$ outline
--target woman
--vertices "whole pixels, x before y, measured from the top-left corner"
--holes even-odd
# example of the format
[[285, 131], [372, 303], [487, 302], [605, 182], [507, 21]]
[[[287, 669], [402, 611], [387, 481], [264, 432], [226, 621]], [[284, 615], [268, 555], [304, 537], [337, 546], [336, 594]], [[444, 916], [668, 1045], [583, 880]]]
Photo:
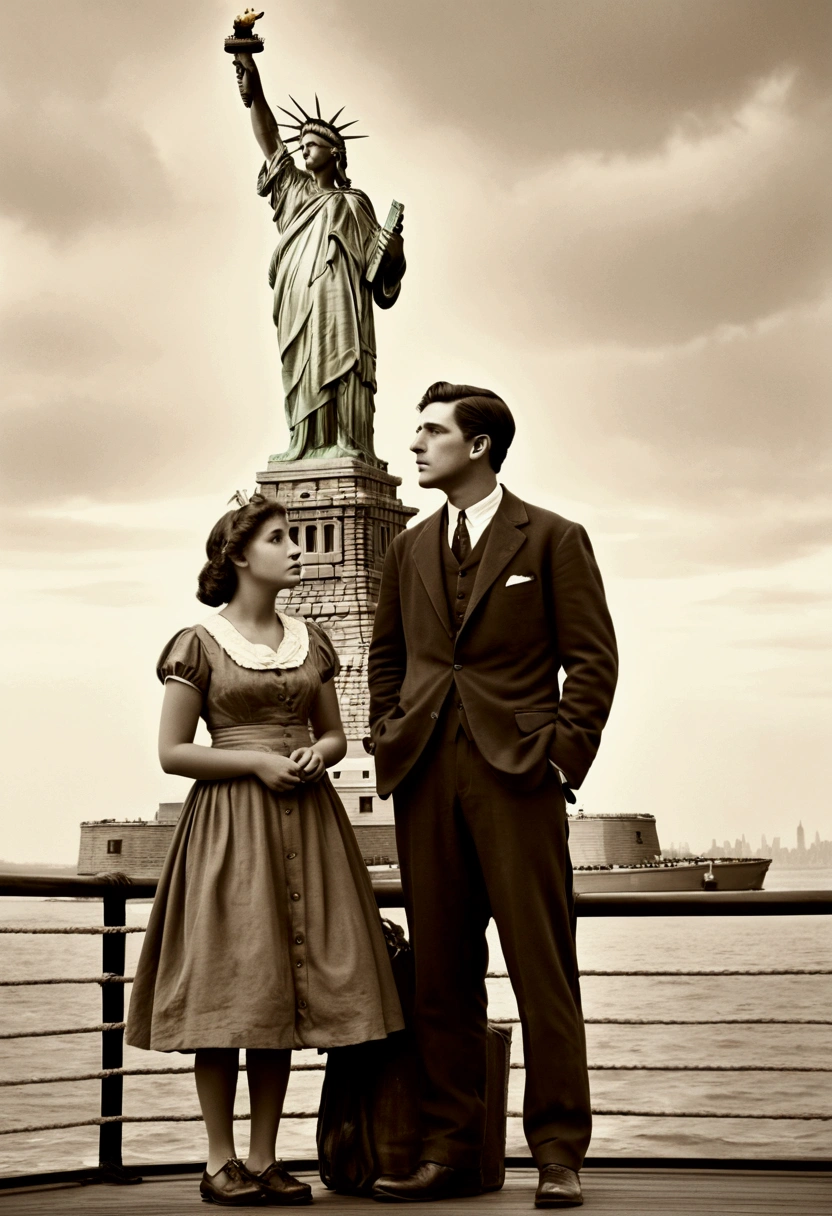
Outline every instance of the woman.
[[[200, 1189], [203, 1199], [221, 1204], [310, 1203], [311, 1188], [289, 1175], [275, 1160], [276, 1137], [288, 1080], [292, 1048], [333, 1047], [382, 1038], [404, 1026], [370, 881], [345, 812], [325, 773], [347, 751], [333, 679], [339, 661], [323, 630], [275, 610], [276, 593], [296, 586], [301, 577], [300, 550], [290, 538], [284, 507], [259, 495], [223, 516], [211, 532], [197, 594], [202, 603], [227, 607], [201, 624], [179, 632], [162, 652], [157, 675], [166, 684], [158, 750], [164, 771], [194, 778], [161, 876], [133, 988], [126, 1042], [150, 1050], [195, 1052], [196, 1086], [208, 1136], [208, 1158]], [[236, 1157], [232, 1120], [240, 1047], [245, 1048], [251, 1111], [250, 1151], [245, 1164]], [[193, 742], [199, 717], [204, 718], [213, 738], [210, 748]]]

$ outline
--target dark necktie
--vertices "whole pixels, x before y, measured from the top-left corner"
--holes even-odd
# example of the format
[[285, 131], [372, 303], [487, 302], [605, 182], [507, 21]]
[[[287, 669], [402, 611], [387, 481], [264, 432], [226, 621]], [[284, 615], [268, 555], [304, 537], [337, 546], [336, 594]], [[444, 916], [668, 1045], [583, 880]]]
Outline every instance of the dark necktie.
[[471, 551], [471, 543], [466, 521], [465, 510], [459, 512], [458, 519], [452, 542], [451, 548], [454, 555], [459, 564], [462, 565], [469, 555]]

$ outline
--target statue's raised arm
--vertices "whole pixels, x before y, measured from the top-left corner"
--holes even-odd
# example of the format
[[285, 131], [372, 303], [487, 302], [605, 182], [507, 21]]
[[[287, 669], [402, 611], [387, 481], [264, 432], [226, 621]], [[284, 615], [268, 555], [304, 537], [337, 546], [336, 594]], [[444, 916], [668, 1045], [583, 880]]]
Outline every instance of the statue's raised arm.
[[265, 98], [260, 75], [252, 55], [244, 51], [237, 51], [233, 61], [237, 77], [239, 92], [244, 103], [250, 110], [253, 130], [258, 144], [266, 157], [270, 159], [276, 152], [285, 150], [276, 119]]
[[[233, 54], [240, 95], [251, 112], [253, 131], [265, 158], [257, 184], [258, 193], [270, 202], [279, 240], [268, 273], [274, 293], [273, 313], [281, 358], [287, 422], [291, 433], [288, 450], [270, 459], [278, 461], [348, 457], [379, 465], [373, 442], [376, 351], [373, 305], [388, 309], [397, 301], [405, 268], [400, 204], [393, 204], [389, 226], [380, 227], [368, 196], [354, 187], [347, 173], [347, 140], [365, 137], [345, 132], [355, 121], [338, 124], [343, 107], [330, 119], [324, 119], [317, 95], [313, 115], [292, 98], [296, 113], [277, 106], [292, 122], [278, 121], [266, 101], [260, 77], [252, 55], [264, 47], [251, 28], [260, 15], [249, 9], [235, 22], [234, 36], [226, 40], [225, 49]], [[291, 159], [299, 151], [303, 169]], [[293, 134], [283, 137], [279, 128], [290, 128]]]

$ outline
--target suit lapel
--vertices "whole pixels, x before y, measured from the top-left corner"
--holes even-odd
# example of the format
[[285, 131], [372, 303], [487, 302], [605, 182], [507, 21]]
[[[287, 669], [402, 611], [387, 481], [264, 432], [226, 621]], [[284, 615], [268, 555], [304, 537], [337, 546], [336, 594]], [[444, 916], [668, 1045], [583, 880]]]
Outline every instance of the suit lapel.
[[503, 498], [490, 526], [485, 549], [480, 564], [473, 593], [464, 620], [457, 636], [461, 636], [479, 603], [516, 553], [526, 542], [526, 536], [520, 528], [529, 521], [523, 502], [504, 488]]
[[453, 633], [449, 626], [448, 611], [445, 593], [444, 578], [441, 561], [441, 530], [446, 517], [444, 507], [426, 521], [425, 526], [413, 547], [412, 558], [433, 606], [445, 632], [452, 638]]

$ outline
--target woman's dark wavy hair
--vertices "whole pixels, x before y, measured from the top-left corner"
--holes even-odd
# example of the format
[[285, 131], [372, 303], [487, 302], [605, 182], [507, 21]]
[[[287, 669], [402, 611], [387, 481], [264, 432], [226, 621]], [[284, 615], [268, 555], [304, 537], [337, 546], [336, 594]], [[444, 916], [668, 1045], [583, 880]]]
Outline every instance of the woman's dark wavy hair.
[[489, 390], [468, 385], [445, 382], [436, 382], [428, 388], [416, 407], [420, 412], [432, 402], [455, 403], [454, 417], [466, 441], [480, 435], [490, 436], [489, 462], [494, 472], [499, 472], [515, 433], [515, 423], [509, 407], [497, 394]]
[[240, 559], [249, 542], [263, 524], [273, 516], [287, 517], [286, 508], [277, 499], [269, 499], [259, 494], [254, 494], [246, 505], [225, 513], [213, 527], [206, 543], [206, 552], [208, 560], [199, 574], [198, 582], [197, 599], [208, 606], [217, 607], [230, 602], [237, 588], [238, 580], [233, 558]]

